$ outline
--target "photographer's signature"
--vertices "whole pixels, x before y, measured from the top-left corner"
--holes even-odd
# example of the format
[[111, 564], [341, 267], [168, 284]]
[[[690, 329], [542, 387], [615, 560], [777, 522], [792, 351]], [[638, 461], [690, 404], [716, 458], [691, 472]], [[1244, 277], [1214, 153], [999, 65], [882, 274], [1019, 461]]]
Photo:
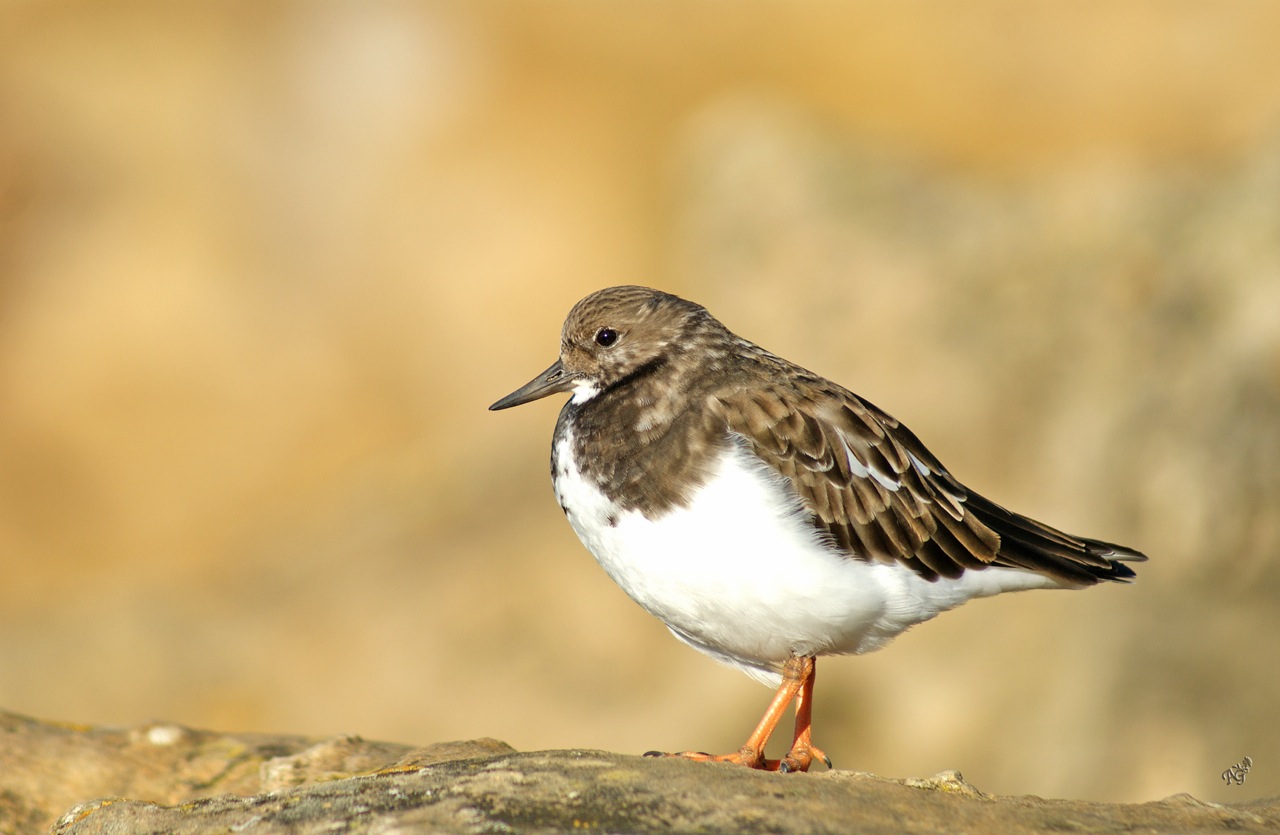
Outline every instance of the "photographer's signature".
[[1250, 757], [1245, 756], [1242, 761], [1231, 766], [1222, 772], [1221, 776], [1224, 782], [1229, 786], [1234, 784], [1241, 785], [1245, 784], [1246, 777], [1252, 766], [1252, 761]]

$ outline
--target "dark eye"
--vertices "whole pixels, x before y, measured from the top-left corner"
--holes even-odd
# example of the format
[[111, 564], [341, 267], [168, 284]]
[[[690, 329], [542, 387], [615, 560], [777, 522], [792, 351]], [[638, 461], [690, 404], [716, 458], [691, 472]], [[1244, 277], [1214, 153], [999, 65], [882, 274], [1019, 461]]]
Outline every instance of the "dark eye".
[[595, 342], [604, 347], [608, 347], [614, 344], [618, 338], [618, 332], [610, 328], [601, 328], [595, 335]]

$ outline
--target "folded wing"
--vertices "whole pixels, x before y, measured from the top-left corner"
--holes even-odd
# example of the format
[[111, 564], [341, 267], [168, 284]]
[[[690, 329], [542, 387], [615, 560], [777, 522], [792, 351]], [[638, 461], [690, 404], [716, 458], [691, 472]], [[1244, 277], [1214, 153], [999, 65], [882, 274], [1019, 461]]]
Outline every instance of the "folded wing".
[[968, 490], [954, 478], [907, 427], [868, 402], [840, 388], [810, 389], [797, 405], [797, 388], [781, 387], [718, 395], [728, 429], [746, 439], [757, 456], [788, 478], [812, 514], [812, 523], [849, 557], [873, 561], [903, 563], [927, 579], [952, 578], [993, 565], [1046, 573], [1070, 584], [1091, 585], [1101, 580], [1128, 581], [1135, 573], [1123, 562], [1146, 560], [1143, 554], [1114, 544], [1071, 535], [1008, 510]]

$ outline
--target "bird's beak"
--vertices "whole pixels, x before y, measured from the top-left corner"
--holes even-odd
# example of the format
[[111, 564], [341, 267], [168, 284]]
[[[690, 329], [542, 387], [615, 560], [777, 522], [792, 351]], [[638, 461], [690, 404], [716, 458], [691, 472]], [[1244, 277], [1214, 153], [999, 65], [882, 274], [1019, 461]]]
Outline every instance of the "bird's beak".
[[557, 393], [569, 391], [576, 383], [575, 377], [565, 371], [561, 361], [557, 359], [550, 367], [523, 386], [492, 404], [488, 409], [493, 411], [500, 410], [523, 404]]

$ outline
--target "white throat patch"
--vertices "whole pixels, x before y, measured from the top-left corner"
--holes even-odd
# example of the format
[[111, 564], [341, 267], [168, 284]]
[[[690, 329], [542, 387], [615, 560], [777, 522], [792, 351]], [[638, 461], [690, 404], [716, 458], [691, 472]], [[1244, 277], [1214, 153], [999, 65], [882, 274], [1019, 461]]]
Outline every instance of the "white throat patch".
[[595, 397], [600, 391], [599, 387], [593, 382], [584, 380], [575, 384], [572, 390], [573, 392], [571, 402], [575, 404], [581, 404]]

